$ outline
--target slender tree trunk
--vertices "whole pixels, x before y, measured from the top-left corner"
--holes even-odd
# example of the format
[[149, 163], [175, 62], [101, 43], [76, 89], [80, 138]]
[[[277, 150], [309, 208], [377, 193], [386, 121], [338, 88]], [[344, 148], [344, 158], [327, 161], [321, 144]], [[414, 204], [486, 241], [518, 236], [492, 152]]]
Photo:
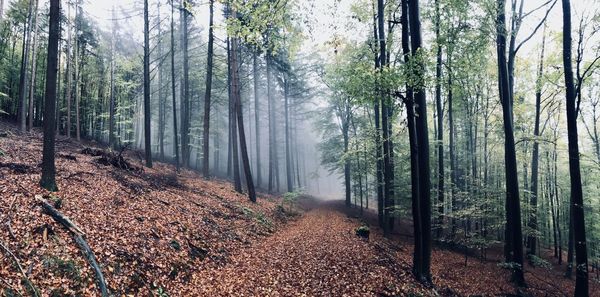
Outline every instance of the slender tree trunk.
[[575, 249], [576, 257], [576, 275], [575, 296], [589, 296], [588, 279], [588, 269], [587, 246], [584, 214], [583, 195], [580, 166], [580, 156], [578, 142], [577, 119], [578, 111], [576, 105], [576, 93], [573, 74], [572, 63], [571, 9], [570, 0], [562, 0], [563, 14], [563, 58], [566, 92], [567, 127], [568, 137], [569, 161], [569, 167], [571, 191], [571, 207]]
[[[456, 235], [457, 225], [456, 213], [458, 212], [458, 204], [456, 191], [457, 183], [458, 183], [457, 179], [458, 171], [456, 167], [455, 141], [455, 137], [453, 105], [453, 78], [452, 71], [448, 71], [448, 89], [447, 102], [448, 106], [449, 146], [450, 172], [451, 182], [450, 186], [451, 192], [451, 208], [453, 215], [451, 231], [452, 238]], [[448, 50], [448, 65], [451, 65], [451, 54]]]
[[20, 132], [26, 132], [27, 112], [27, 99], [26, 95], [27, 85], [27, 73], [28, 61], [30, 46], [30, 42], [32, 29], [33, 9], [34, 1], [30, 0], [29, 3], [28, 14], [25, 26], [23, 39], [23, 43], [22, 56], [20, 77], [19, 86], [19, 106], [18, 115], [20, 126]]
[[181, 115], [181, 142], [182, 162], [183, 166], [189, 166], [190, 162], [190, 153], [189, 138], [190, 122], [189, 115], [190, 111], [189, 109], [190, 105], [189, 82], [189, 67], [188, 34], [189, 36], [188, 27], [188, 16], [189, 14], [185, 6], [186, 0], [181, 0], [182, 30], [182, 40], [183, 62], [183, 96], [180, 103], [181, 107], [180, 109]]
[[209, 28], [208, 41], [207, 64], [207, 71], [205, 92], [203, 128], [203, 174], [205, 178], [209, 176], [209, 154], [210, 122], [211, 100], [212, 83], [213, 61], [214, 34], [213, 31], [214, 1], [215, 0], [209, 0]]
[[37, 59], [36, 60], [37, 53], [38, 27], [37, 23], [38, 19], [38, 9], [39, 1], [35, 0], [35, 8], [33, 12], [33, 19], [34, 17], [33, 26], [31, 32], [33, 32], [32, 60], [31, 75], [31, 82], [29, 86], [29, 108], [28, 127], [30, 131], [33, 128], [34, 122], [34, 107], [35, 87]]
[[[110, 56], [110, 92], [109, 115], [109, 147], [114, 148], [116, 147], [115, 136], [115, 109], [116, 105], [115, 82], [115, 53], [116, 31], [116, 20], [115, 9], [113, 5], [112, 10], [112, 16], [113, 20], [111, 41]], [[70, 97], [70, 85], [69, 62], [69, 53], [67, 56], [67, 74], [69, 82], [66, 89], [67, 105], [69, 105]], [[68, 48], [70, 48], [70, 36], [69, 39], [69, 43]], [[69, 37], [70, 35], [70, 29], [69, 31]]]
[[[382, 96], [381, 119], [381, 124], [383, 131], [383, 176], [384, 218], [384, 235], [389, 237], [393, 221], [391, 220], [392, 212], [391, 206], [393, 202], [393, 198], [391, 193], [393, 185], [392, 174], [391, 146], [390, 141], [391, 136], [390, 123], [388, 122], [389, 114], [388, 90], [380, 90], [379, 95]], [[378, 9], [378, 23], [379, 51], [380, 55], [379, 57], [381, 69], [385, 68], [387, 64], [387, 51], [385, 37], [384, 22], [385, 24], [384, 4], [384, 0], [378, 0], [377, 11]]]
[[60, 0], [50, 0], [49, 38], [48, 43], [47, 65], [45, 93], [44, 124], [44, 138], [42, 160], [42, 173], [40, 185], [50, 191], [58, 191], [55, 179], [56, 172], [55, 163], [55, 108], [57, 93], [56, 87], [57, 83], [57, 74], [58, 66], [57, 62], [58, 50], [58, 44], [60, 36], [59, 24], [60, 22]]
[[161, 5], [161, 1], [157, 1], [157, 20], [158, 42], [158, 57], [159, 61], [158, 68], [158, 86], [159, 108], [159, 116], [158, 114], [159, 122], [158, 132], [159, 150], [159, 155], [160, 159], [164, 161], [164, 139], [166, 123], [166, 102], [165, 93], [163, 89], [163, 36], [161, 26], [162, 20], [160, 10]]
[[274, 128], [274, 111], [273, 100], [271, 90], [271, 53], [267, 50], [266, 57], [267, 83], [268, 114], [269, 122], [269, 165], [268, 176], [269, 174], [268, 191], [273, 193], [274, 185], [274, 169], [275, 155], [274, 149], [275, 145]]
[[256, 183], [257, 187], [261, 187], [262, 180], [261, 171], [261, 160], [260, 131], [259, 103], [259, 86], [258, 67], [258, 63], [257, 54], [255, 50], [253, 53], [253, 71], [254, 93], [254, 102], [255, 120], [256, 156]]
[[505, 169], [506, 187], [507, 191], [506, 196], [506, 215], [507, 221], [506, 228], [507, 262], [514, 263], [513, 268], [512, 281], [521, 287], [525, 282], [523, 272], [523, 247], [519, 193], [518, 177], [514, 136], [511, 91], [510, 93], [509, 72], [507, 67], [506, 54], [506, 31], [505, 0], [497, 0], [497, 45], [499, 84], [499, 90], [503, 112], [503, 118], [505, 137]]
[[[234, 97], [233, 99], [235, 107], [234, 113], [237, 117], [237, 126], [239, 133], [240, 148], [243, 167], [250, 201], [256, 202], [256, 195], [250, 167], [250, 164], [245, 135], [243, 117], [243, 112], [240, 93], [239, 78], [238, 45], [237, 37], [231, 37], [231, 43], [230, 64], [232, 77], [231, 78], [232, 87], [231, 88], [231, 93]], [[233, 146], [234, 160], [234, 174], [239, 163], [237, 159], [237, 141], [234, 140]], [[242, 193], [239, 171], [236, 175], [235, 187], [238, 192]], [[232, 9], [230, 18], [235, 19], [237, 16], [235, 9]], [[235, 133], [232, 134], [236, 137]]]
[[175, 67], [175, 49], [174, 26], [174, 1], [171, 1], [171, 63], [171, 83], [172, 97], [173, 119], [173, 123], [174, 131], [173, 135], [174, 141], [174, 148], [176, 169], [179, 173], [180, 165], [179, 156], [178, 133], [178, 123], [177, 119], [176, 102]]
[[440, 27], [441, 17], [439, 9], [439, 0], [435, 0], [435, 10], [436, 16], [435, 29], [437, 49], [436, 70], [435, 94], [437, 118], [437, 137], [438, 159], [438, 184], [437, 189], [438, 193], [438, 208], [439, 216], [438, 220], [437, 237], [438, 239], [443, 236], [444, 216], [444, 183], [445, 179], [444, 168], [443, 124], [443, 109], [441, 95], [442, 63], [442, 49], [440, 33]]
[[151, 121], [150, 98], [150, 56], [149, 33], [149, 13], [148, 0], [144, 0], [144, 105], [144, 135], [146, 166], [152, 169], [152, 161], [151, 138]]
[[[384, 212], [383, 179], [383, 163], [381, 135], [380, 107], [381, 99], [377, 96], [375, 96], [374, 108], [375, 134], [375, 139], [376, 176], [377, 202], [378, 222], [380, 227], [384, 227]], [[374, 14], [373, 26], [374, 40], [378, 40], [377, 16]], [[375, 67], [380, 69], [380, 61], [377, 53], [375, 56]], [[375, 11], [375, 7], [373, 7], [373, 11]]]
[[80, 19], [80, 15], [78, 1], [76, 0], [75, 3], [75, 34], [74, 57], [75, 84], [74, 98], [75, 100], [76, 126], [76, 137], [77, 141], [81, 140], [80, 134], [81, 130], [80, 123], [80, 107], [79, 84], [80, 71], [79, 66], [79, 41], [78, 34]]
[[284, 74], [285, 78], [284, 79], [284, 96], [285, 130], [285, 139], [286, 161], [286, 176], [287, 192], [293, 192], [292, 164], [290, 146], [290, 131], [289, 108], [289, 79], [286, 74]]
[[[537, 200], [538, 202], [538, 177], [539, 155], [539, 144], [538, 139], [540, 136], [540, 123], [541, 103], [542, 81], [544, 62], [545, 35], [544, 33], [542, 43], [542, 48], [540, 56], [540, 61], [538, 71], [538, 76], [536, 82], [536, 92], [535, 96], [536, 100], [536, 110], [534, 132], [534, 140], [532, 154], [530, 202], [529, 227], [532, 230], [537, 231], [538, 229]], [[529, 255], [536, 255], [537, 251], [537, 235], [529, 235], [528, 238]]]

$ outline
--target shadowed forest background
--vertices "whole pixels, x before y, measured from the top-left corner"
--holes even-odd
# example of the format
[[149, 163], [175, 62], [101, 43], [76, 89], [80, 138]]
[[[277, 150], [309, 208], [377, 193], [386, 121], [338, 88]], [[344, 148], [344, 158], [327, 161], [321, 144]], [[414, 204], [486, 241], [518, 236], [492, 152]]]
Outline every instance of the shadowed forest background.
[[156, 296], [278, 296], [282, 295], [417, 296], [515, 295], [524, 296], [596, 296], [600, 290], [600, 97], [600, 5], [592, 0], [385, 0], [205, 0], [138, 0], [118, 1], [0, 0], [0, 296]]

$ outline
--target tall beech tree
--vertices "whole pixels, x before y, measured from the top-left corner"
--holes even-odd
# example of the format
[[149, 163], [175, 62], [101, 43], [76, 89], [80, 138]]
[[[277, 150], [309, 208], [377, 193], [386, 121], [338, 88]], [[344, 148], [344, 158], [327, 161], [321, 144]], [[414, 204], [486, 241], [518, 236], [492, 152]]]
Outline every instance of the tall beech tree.
[[203, 173], [204, 177], [209, 177], [209, 155], [210, 121], [211, 103], [211, 99], [213, 72], [214, 41], [213, 16], [214, 18], [214, 0], [209, 0], [209, 15], [208, 40], [207, 63], [204, 103], [203, 135]]
[[55, 158], [55, 119], [56, 121], [55, 107], [57, 96], [58, 46], [60, 35], [60, 0], [50, 0], [49, 27], [49, 35], [47, 55], [47, 65], [45, 93], [44, 122], [44, 137], [42, 159], [42, 174], [40, 184], [42, 187], [50, 191], [58, 191], [55, 178], [56, 173]]
[[575, 252], [576, 254], [576, 273], [575, 296], [589, 296], [588, 271], [588, 262], [584, 207], [583, 203], [583, 191], [581, 179], [580, 156], [578, 140], [577, 118], [578, 114], [577, 96], [573, 71], [572, 60], [571, 5], [569, 0], [562, 0], [563, 16], [563, 60], [566, 94], [567, 131], [568, 139], [569, 168], [571, 192], [570, 198], [571, 224], [573, 224]]
[[150, 89], [150, 59], [149, 24], [149, 13], [148, 0], [144, 0], [144, 88], [144, 133], [144, 141], [145, 145], [144, 147], [146, 163], [146, 167], [152, 168], [151, 130]]
[[506, 25], [505, 4], [505, 0], [497, 0], [496, 41], [498, 65], [499, 97], [501, 102], [503, 118], [504, 134], [506, 193], [506, 202], [505, 253], [506, 261], [512, 263], [512, 280], [519, 285], [524, 285], [525, 282], [523, 270], [523, 246], [521, 222], [521, 215], [519, 195], [518, 172], [516, 158], [516, 153], [514, 135], [513, 110], [513, 99], [511, 96], [509, 78], [509, 70], [506, 58]]

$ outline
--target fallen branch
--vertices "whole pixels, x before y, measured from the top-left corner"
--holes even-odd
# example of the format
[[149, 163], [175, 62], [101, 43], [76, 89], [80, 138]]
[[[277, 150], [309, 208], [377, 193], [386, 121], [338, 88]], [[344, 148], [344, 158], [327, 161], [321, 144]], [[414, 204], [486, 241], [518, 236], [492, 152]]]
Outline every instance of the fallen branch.
[[79, 234], [85, 236], [85, 233], [75, 224], [67, 217], [54, 208], [50, 203], [39, 195], [34, 196], [42, 205], [47, 214], [51, 216], [58, 222], [65, 226], [68, 229], [74, 233]]
[[73, 236], [77, 244], [83, 252], [89, 263], [92, 267], [95, 273], [101, 293], [103, 297], [108, 297], [109, 295], [105, 279], [101, 270], [91, 249], [84, 238], [85, 233], [67, 217], [58, 211], [41, 196], [36, 194], [35, 198], [41, 203], [47, 214], [48, 214], [74, 234]]
[[19, 270], [26, 282], [30, 287], [31, 288], [34, 295], [35, 296], [39, 296], [37, 291], [28, 277], [26, 273], [23, 269], [18, 259], [10, 249], [0, 240], [0, 246], [8, 255], [12, 257]]
[[105, 280], [102, 272], [91, 249], [81, 234], [74, 234], [74, 238], [77, 243], [84, 253], [88, 261], [94, 270], [97, 278], [101, 293], [103, 297], [108, 297], [109, 295]]

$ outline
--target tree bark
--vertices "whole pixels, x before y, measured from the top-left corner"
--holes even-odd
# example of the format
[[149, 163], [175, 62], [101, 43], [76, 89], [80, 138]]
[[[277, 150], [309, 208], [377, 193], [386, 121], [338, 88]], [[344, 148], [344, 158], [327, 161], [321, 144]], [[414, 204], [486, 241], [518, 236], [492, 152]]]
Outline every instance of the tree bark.
[[[534, 132], [534, 140], [532, 152], [531, 173], [530, 205], [529, 223], [528, 226], [532, 231], [538, 231], [537, 203], [538, 199], [538, 178], [539, 156], [539, 144], [538, 139], [540, 136], [540, 123], [541, 103], [542, 81], [544, 62], [545, 38], [545, 33], [542, 42], [542, 47], [540, 57], [540, 61], [538, 70], [538, 74], [536, 82], [536, 92], [535, 96], [536, 100], [536, 110]], [[527, 241], [529, 249], [528, 254], [531, 255], [536, 255], [537, 251], [537, 236], [529, 234]]]
[[497, 30], [497, 46], [499, 85], [499, 93], [503, 111], [503, 120], [505, 136], [505, 167], [506, 172], [505, 176], [506, 180], [506, 240], [506, 262], [513, 263], [512, 281], [521, 287], [525, 282], [523, 272], [523, 247], [519, 193], [518, 176], [514, 135], [511, 91], [510, 93], [509, 72], [507, 67], [506, 54], [506, 31], [505, 0], [497, 0], [497, 18], [496, 22]]
[[151, 121], [150, 98], [150, 57], [149, 34], [149, 15], [148, 0], [144, 0], [144, 135], [146, 166], [152, 169], [152, 160], [151, 137]]
[[174, 140], [174, 148], [176, 169], [179, 173], [180, 165], [179, 156], [178, 133], [178, 123], [177, 119], [176, 102], [175, 67], [175, 49], [174, 26], [174, 1], [171, 1], [171, 82], [172, 98], [173, 118], [173, 122], [174, 132], [173, 136]]
[[445, 182], [444, 163], [443, 128], [443, 109], [441, 95], [442, 63], [442, 49], [440, 33], [440, 27], [441, 17], [439, 9], [439, 0], [435, 0], [435, 11], [436, 17], [435, 26], [436, 42], [437, 46], [435, 94], [437, 118], [437, 137], [438, 159], [438, 183], [437, 187], [438, 195], [438, 213], [439, 211], [437, 234], [438, 239], [443, 236], [444, 216], [444, 180]]
[[587, 246], [585, 224], [583, 200], [583, 192], [581, 179], [580, 162], [580, 156], [578, 142], [577, 117], [578, 113], [576, 102], [576, 94], [573, 71], [572, 60], [571, 10], [570, 0], [562, 0], [563, 14], [563, 58], [566, 92], [567, 129], [568, 135], [569, 167], [571, 191], [571, 207], [576, 259], [576, 273], [575, 296], [589, 296], [588, 279], [588, 269]]
[[36, 60], [37, 53], [38, 27], [37, 23], [38, 21], [38, 9], [39, 1], [35, 0], [35, 8], [33, 12], [33, 17], [34, 19], [33, 24], [33, 28], [31, 32], [33, 32], [32, 60], [31, 75], [31, 82], [29, 86], [29, 105], [28, 128], [30, 131], [33, 127], [34, 123], [34, 105], [35, 89], [37, 58]]
[[26, 132], [27, 102], [26, 92], [27, 88], [27, 73], [28, 61], [30, 46], [31, 33], [32, 29], [33, 9], [34, 1], [30, 0], [29, 3], [28, 14], [25, 26], [23, 41], [22, 57], [21, 66], [19, 86], [19, 106], [18, 115], [20, 126], [20, 132]]
[[[421, 264], [420, 275], [416, 276], [421, 282], [428, 283], [432, 282], [430, 269], [431, 265], [431, 227], [430, 172], [429, 145], [427, 115], [427, 107], [425, 86], [419, 85], [414, 88], [414, 96], [416, 107], [416, 125], [417, 141], [419, 156], [418, 160], [419, 168], [419, 189], [420, 215], [422, 222], [422, 248], [423, 260]], [[423, 50], [422, 46], [420, 17], [418, 1], [409, 1], [409, 24], [411, 36], [411, 48], [413, 56]], [[425, 68], [424, 61], [418, 61], [416, 74], [421, 77], [416, 81], [423, 81], [423, 76], [425, 72]]]
[[209, 0], [209, 26], [208, 41], [207, 64], [206, 84], [205, 91], [203, 133], [203, 174], [205, 178], [209, 177], [209, 154], [210, 122], [211, 100], [212, 83], [214, 38], [213, 27], [214, 5], [214, 0]]
[[50, 191], [58, 191], [55, 179], [56, 172], [55, 161], [55, 122], [56, 118], [55, 109], [57, 94], [56, 85], [57, 87], [57, 75], [58, 65], [57, 61], [58, 53], [58, 43], [60, 36], [59, 26], [60, 26], [60, 0], [50, 0], [50, 7], [49, 32], [45, 94], [44, 123], [44, 138], [42, 158], [42, 174], [40, 184], [42, 187]]

